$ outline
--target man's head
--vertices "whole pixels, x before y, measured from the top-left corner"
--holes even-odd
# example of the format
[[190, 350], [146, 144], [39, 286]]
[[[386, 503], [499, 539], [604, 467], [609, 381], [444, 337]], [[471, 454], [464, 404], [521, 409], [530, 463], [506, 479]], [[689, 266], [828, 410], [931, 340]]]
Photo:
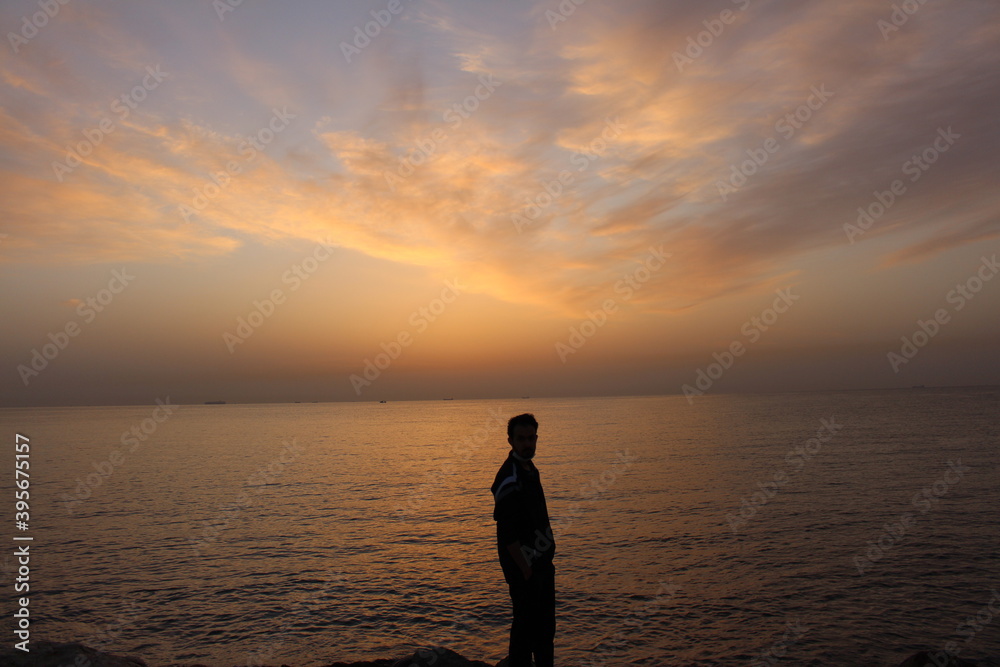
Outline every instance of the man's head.
[[530, 459], [534, 456], [536, 448], [538, 422], [532, 414], [526, 413], [511, 418], [507, 424], [508, 442], [516, 453], [523, 458]]

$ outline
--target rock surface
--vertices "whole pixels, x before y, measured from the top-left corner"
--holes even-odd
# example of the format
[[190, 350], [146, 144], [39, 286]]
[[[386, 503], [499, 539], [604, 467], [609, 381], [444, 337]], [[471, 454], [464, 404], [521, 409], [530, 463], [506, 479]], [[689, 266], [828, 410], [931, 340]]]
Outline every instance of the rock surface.
[[[143, 659], [131, 656], [122, 656], [97, 650], [79, 643], [61, 643], [40, 641], [30, 644], [30, 653], [11, 648], [0, 651], [0, 666], [5, 667], [150, 667]], [[436, 647], [429, 649], [419, 649], [410, 656], [394, 659], [380, 659], [358, 662], [334, 662], [326, 667], [496, 667], [490, 663], [476, 660], [469, 660], [446, 648]], [[209, 667], [205, 665], [190, 664], [182, 667]]]
[[965, 659], [940, 652], [933, 652], [921, 651], [908, 658], [899, 665], [899, 667], [1000, 667], [1000, 659], [988, 658], [989, 659], [973, 660]]
[[30, 652], [26, 652], [13, 648], [9, 648], [0, 653], [0, 665], [12, 667], [148, 667], [146, 662], [139, 658], [118, 656], [100, 651], [79, 643], [59, 643], [42, 641], [29, 644]]

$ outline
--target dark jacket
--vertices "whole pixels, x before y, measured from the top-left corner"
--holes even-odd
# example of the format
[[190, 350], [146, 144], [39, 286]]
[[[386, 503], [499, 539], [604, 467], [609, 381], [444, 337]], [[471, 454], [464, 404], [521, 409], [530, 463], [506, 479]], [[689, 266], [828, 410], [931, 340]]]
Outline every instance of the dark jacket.
[[519, 541], [528, 564], [551, 563], [555, 550], [554, 538], [552, 533], [546, 503], [537, 468], [529, 461], [529, 470], [525, 470], [510, 453], [497, 473], [491, 489], [495, 500], [494, 517], [497, 527], [497, 544], [500, 561], [505, 571], [517, 571], [517, 565], [505, 547], [515, 541]]

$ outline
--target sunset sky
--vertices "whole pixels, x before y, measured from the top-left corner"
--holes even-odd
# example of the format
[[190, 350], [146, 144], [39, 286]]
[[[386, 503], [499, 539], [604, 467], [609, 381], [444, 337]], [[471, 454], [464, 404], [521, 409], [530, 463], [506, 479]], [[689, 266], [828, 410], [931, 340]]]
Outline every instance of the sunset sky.
[[0, 51], [0, 295], [3, 371], [0, 404], [8, 406], [225, 401], [287, 401], [641, 394], [842, 389], [1000, 383], [1000, 147], [1000, 6], [993, 0], [785, 2], [767, 1], [454, 0], [70, 2], [11, 0], [0, 7], [5, 44]]

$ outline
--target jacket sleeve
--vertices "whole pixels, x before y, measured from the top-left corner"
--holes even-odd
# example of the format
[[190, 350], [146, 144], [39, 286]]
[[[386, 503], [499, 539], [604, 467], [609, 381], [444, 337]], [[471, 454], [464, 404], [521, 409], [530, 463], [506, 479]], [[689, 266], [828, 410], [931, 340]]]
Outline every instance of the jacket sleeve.
[[507, 545], [519, 540], [520, 525], [525, 519], [522, 506], [521, 492], [513, 483], [499, 491], [496, 497], [494, 516], [496, 520], [498, 540], [501, 545]]

